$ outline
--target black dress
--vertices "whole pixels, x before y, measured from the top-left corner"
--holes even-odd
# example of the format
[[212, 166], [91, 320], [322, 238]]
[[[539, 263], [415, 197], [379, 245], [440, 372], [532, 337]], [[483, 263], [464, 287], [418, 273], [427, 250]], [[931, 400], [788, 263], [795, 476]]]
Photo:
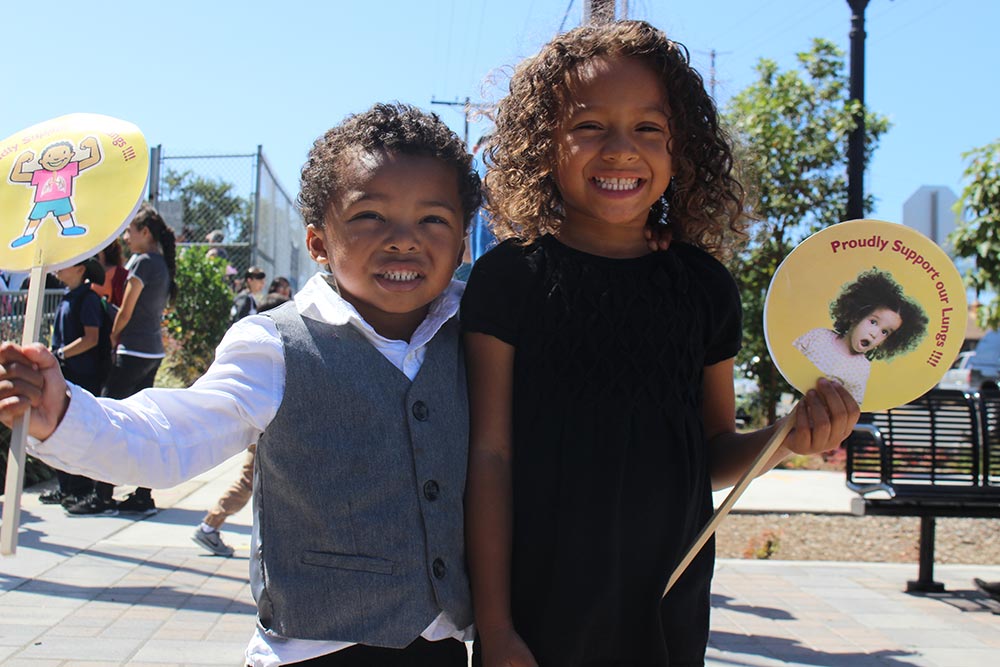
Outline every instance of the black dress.
[[508, 240], [477, 260], [461, 308], [464, 330], [486, 333], [514, 346], [512, 612], [516, 628], [543, 667], [594, 665], [703, 665], [708, 635], [714, 544], [708, 544], [661, 605], [661, 595], [671, 572], [712, 512], [711, 487], [700, 412], [703, 367], [735, 356], [740, 344], [741, 312], [737, 287], [725, 267], [703, 251], [678, 242], [668, 250], [633, 259], [609, 259], [571, 249], [548, 235], [525, 247]]

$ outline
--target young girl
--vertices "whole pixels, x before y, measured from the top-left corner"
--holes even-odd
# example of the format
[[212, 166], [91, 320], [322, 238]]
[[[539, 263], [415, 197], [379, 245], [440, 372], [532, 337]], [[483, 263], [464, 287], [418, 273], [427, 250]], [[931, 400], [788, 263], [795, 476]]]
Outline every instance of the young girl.
[[[702, 665], [707, 641], [713, 548], [705, 549], [661, 604], [667, 578], [712, 512], [711, 485], [733, 484], [763, 447], [773, 429], [736, 435], [732, 362], [740, 344], [740, 303], [734, 280], [714, 257], [740, 232], [744, 192], [732, 175], [732, 154], [700, 77], [690, 66], [684, 49], [644, 22], [578, 28], [557, 38], [515, 70], [508, 95], [499, 105], [487, 179], [496, 234], [506, 240], [476, 263], [461, 307], [469, 371], [472, 427], [466, 522], [476, 621], [481, 643], [476, 652], [486, 666]], [[833, 448], [851, 432], [858, 407], [840, 386], [822, 380], [794, 413], [795, 427], [772, 464], [790, 452], [813, 453]], [[650, 252], [643, 227], [661, 221], [669, 223], [675, 240], [667, 252]]]
[[793, 342], [794, 347], [800, 351], [827, 377], [841, 383], [858, 403], [862, 403], [873, 360], [888, 359], [912, 350], [925, 336], [928, 319], [920, 305], [905, 296], [901, 287], [890, 274], [873, 268], [858, 275], [856, 280], [845, 285], [839, 295], [830, 305], [830, 315], [834, 322], [833, 329], [818, 328], [805, 333]]
[[[124, 242], [132, 254], [124, 269], [127, 275], [123, 296], [112, 327], [112, 345], [116, 352], [115, 362], [101, 396], [118, 399], [125, 398], [153, 385], [157, 371], [165, 354], [162, 342], [162, 320], [165, 307], [176, 295], [175, 270], [175, 240], [173, 232], [151, 204], [143, 202], [123, 234]], [[140, 487], [118, 504], [112, 498], [114, 487], [110, 483], [98, 482], [94, 495], [67, 511], [77, 515], [105, 514], [115, 512], [151, 515], [157, 512], [150, 488]]]

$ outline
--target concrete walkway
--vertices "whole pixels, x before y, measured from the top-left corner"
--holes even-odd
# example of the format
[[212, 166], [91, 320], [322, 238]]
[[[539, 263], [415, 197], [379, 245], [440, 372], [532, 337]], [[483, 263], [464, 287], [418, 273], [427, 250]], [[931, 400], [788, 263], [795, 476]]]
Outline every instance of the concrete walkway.
[[[224, 538], [237, 549], [234, 559], [210, 557], [189, 539], [204, 512], [237, 474], [242, 455], [178, 487], [153, 493], [161, 512], [142, 521], [124, 517], [70, 518], [58, 507], [41, 505], [36, 498], [43, 487], [25, 492], [17, 555], [0, 559], [0, 664], [11, 667], [127, 665], [239, 665], [254, 624], [254, 609], [247, 580], [251, 517], [247, 508], [224, 526]], [[915, 597], [901, 592], [907, 579], [915, 578], [917, 565], [719, 560], [713, 590], [712, 635], [707, 664], [713, 667], [791, 665], [885, 667], [992, 667], [1000, 663], [1000, 606], [972, 588], [972, 576], [1000, 581], [1000, 564], [977, 566], [937, 566], [935, 576], [947, 585], [947, 594]], [[844, 489], [842, 474], [776, 470], [752, 484], [736, 511], [801, 511], [848, 512], [851, 494]]]

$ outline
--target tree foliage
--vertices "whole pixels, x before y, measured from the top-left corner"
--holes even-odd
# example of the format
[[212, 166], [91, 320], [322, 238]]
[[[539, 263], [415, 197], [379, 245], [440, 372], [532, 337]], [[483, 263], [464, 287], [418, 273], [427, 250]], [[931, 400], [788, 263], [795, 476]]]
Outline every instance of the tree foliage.
[[[767, 288], [776, 269], [789, 252], [811, 233], [842, 220], [847, 205], [847, 147], [849, 134], [856, 126], [855, 115], [860, 109], [858, 102], [849, 100], [849, 84], [843, 54], [832, 42], [816, 39], [809, 51], [797, 54], [798, 68], [782, 72], [772, 60], [761, 59], [755, 67], [759, 78], [731, 100], [725, 115], [736, 142], [743, 180], [755, 202], [756, 223], [751, 228], [749, 242], [731, 266], [741, 289], [744, 309], [744, 346], [737, 360], [740, 370], [759, 384], [761, 416], [773, 421], [780, 393], [791, 390], [778, 373], [767, 349], [763, 327], [763, 311]], [[869, 159], [889, 124], [885, 117], [865, 111], [866, 155]], [[864, 208], [870, 211], [873, 201], [868, 195]]]
[[208, 257], [206, 248], [190, 247], [178, 254], [177, 262], [176, 281], [179, 287], [178, 294], [173, 306], [165, 313], [167, 332], [176, 344], [172, 346], [168, 370], [183, 386], [187, 386], [205, 372], [214, 358], [214, 350], [227, 330], [230, 323], [230, 311], [233, 295], [226, 278], [226, 261], [220, 258]]
[[975, 258], [975, 269], [966, 276], [967, 283], [979, 294], [985, 291], [993, 294], [989, 302], [981, 304], [978, 313], [979, 323], [986, 328], [993, 329], [1000, 327], [1000, 302], [997, 295], [1000, 291], [1000, 140], [963, 153], [963, 158], [969, 161], [963, 174], [967, 184], [954, 208], [962, 220], [951, 239], [957, 256]]
[[226, 239], [232, 243], [251, 242], [253, 221], [252, 204], [247, 198], [234, 193], [234, 185], [221, 180], [215, 180], [196, 175], [190, 171], [178, 172], [168, 169], [163, 180], [167, 199], [180, 201], [182, 205], [182, 224], [202, 233], [217, 229], [225, 232]]

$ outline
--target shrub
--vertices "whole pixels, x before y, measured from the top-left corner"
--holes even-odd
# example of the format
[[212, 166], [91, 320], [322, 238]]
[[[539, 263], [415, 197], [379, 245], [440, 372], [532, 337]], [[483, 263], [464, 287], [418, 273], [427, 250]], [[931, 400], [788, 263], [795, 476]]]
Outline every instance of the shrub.
[[164, 374], [175, 378], [174, 382], [166, 381], [169, 385], [187, 386], [204, 373], [213, 360], [214, 351], [230, 324], [229, 316], [233, 295], [226, 278], [226, 260], [207, 256], [206, 248], [188, 247], [178, 254], [176, 276], [178, 294], [174, 304], [164, 315], [168, 338], [165, 342], [167, 354], [164, 364]]
[[744, 552], [744, 558], [761, 559], [770, 559], [777, 553], [779, 548], [781, 535], [779, 531], [767, 530], [760, 535], [750, 540], [747, 547]]

